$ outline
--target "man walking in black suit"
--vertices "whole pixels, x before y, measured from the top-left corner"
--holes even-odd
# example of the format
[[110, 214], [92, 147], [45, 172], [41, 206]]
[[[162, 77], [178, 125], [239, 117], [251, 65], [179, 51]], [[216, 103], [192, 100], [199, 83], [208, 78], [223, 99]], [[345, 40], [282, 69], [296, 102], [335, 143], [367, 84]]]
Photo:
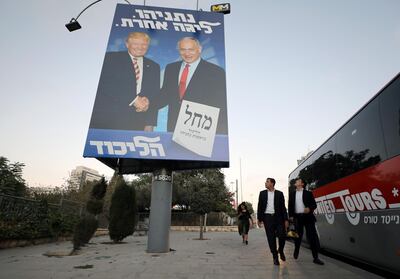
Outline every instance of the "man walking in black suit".
[[160, 88], [160, 67], [158, 64], [144, 56], [147, 52], [150, 42], [150, 38], [146, 33], [140, 32], [133, 32], [128, 35], [125, 44], [127, 51], [106, 53], [101, 74], [90, 125], [90, 128], [122, 130], [139, 130], [151, 131], [157, 122], [158, 109], [148, 109], [149, 102], [153, 101], [155, 97], [159, 96]]
[[324, 264], [318, 257], [319, 244], [319, 240], [315, 225], [316, 219], [313, 213], [317, 206], [314, 198], [312, 192], [308, 191], [304, 189], [304, 182], [301, 178], [297, 178], [295, 184], [296, 190], [289, 194], [289, 217], [295, 222], [297, 231], [300, 237], [295, 239], [295, 245], [294, 258], [297, 260], [298, 256], [305, 226], [307, 239], [310, 245], [315, 264], [323, 265]]
[[[279, 265], [278, 252], [282, 261], [287, 261], [284, 252], [284, 248], [286, 236], [286, 230], [288, 226], [288, 216], [283, 193], [279, 190], [275, 190], [275, 179], [271, 178], [267, 178], [265, 185], [267, 189], [260, 192], [259, 196], [257, 216], [259, 227], [263, 222], [266, 233], [270, 250], [273, 256], [273, 261], [275, 265]], [[279, 248], [276, 247], [276, 239], [277, 235], [279, 240]]]
[[[167, 129], [170, 133], [174, 131], [182, 101], [185, 100], [210, 106], [219, 108], [220, 109], [217, 127], [217, 134], [227, 134], [227, 113], [225, 71], [220, 67], [206, 61], [201, 58], [202, 47], [197, 39], [190, 37], [184, 37], [178, 43], [178, 49], [182, 60], [166, 65], [162, 89], [162, 93], [155, 106], [159, 108], [168, 105], [168, 118]], [[153, 104], [150, 100], [150, 108]]]

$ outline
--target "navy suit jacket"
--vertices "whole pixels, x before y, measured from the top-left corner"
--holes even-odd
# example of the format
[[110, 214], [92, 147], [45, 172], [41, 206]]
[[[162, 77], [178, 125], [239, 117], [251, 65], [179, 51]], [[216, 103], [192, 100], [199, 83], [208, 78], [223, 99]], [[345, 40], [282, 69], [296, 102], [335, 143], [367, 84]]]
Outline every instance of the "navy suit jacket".
[[[303, 189], [303, 195], [302, 195], [304, 206], [310, 208], [310, 212], [308, 214], [304, 214], [305, 218], [303, 219], [306, 221], [312, 222], [316, 222], [316, 219], [313, 213], [313, 212], [317, 207], [313, 194], [310, 191]], [[296, 191], [292, 191], [289, 195], [289, 216], [294, 218], [295, 214]]]
[[[123, 52], [108, 52], [105, 57], [101, 74], [98, 88], [91, 119], [90, 128], [125, 130], [143, 130], [146, 125], [156, 126], [158, 109], [151, 109], [146, 112], [137, 112], [133, 106], [129, 106], [136, 96], [136, 82], [135, 73], [131, 57], [127, 51]], [[160, 91], [160, 66], [152, 60], [143, 57], [143, 76], [140, 96], [146, 96], [151, 103]]]
[[[225, 71], [220, 67], [201, 59], [189, 83], [186, 87], [186, 91], [183, 100], [194, 102], [219, 108], [220, 109], [217, 127], [217, 134], [227, 134], [228, 128], [227, 117], [226, 84]], [[180, 61], [166, 65], [163, 84], [161, 91], [162, 93], [157, 105], [158, 107], [169, 106], [168, 113], [168, 125], [167, 130], [173, 133], [181, 106], [181, 102], [179, 94], [179, 73], [182, 61]]]
[[[278, 190], [275, 190], [274, 197], [274, 208], [275, 214], [279, 220], [280, 219], [282, 220], [280, 221], [288, 220], [287, 209], [286, 209], [284, 196], [282, 192]], [[258, 203], [257, 218], [259, 221], [263, 221], [264, 214], [267, 206], [268, 198], [268, 190], [264, 190], [260, 192], [259, 197]]]

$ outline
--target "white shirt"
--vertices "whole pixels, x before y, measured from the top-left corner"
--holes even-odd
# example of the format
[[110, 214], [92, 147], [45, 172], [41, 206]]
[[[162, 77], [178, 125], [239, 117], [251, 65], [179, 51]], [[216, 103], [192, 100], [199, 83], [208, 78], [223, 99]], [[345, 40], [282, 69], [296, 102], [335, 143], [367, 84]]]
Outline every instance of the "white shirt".
[[178, 80], [178, 86], [180, 81], [182, 73], [186, 65], [187, 64], [189, 64], [190, 67], [189, 68], [188, 75], [186, 81], [186, 87], [187, 87], [190, 81], [193, 76], [196, 69], [201, 60], [201, 58], [198, 58], [197, 60], [191, 63], [186, 63], [187, 62], [182, 61], [179, 73]]
[[305, 207], [303, 201], [303, 189], [301, 190], [296, 190], [295, 203], [295, 213], [299, 214], [300, 213], [304, 213], [304, 211]]
[[136, 58], [138, 66], [140, 71], [139, 75], [139, 79], [136, 82], [136, 94], [139, 95], [141, 91], [141, 88], [143, 76], [143, 57], [135, 57], [133, 55], [132, 55], [128, 52], [132, 60], [132, 64], [134, 59], [135, 58]]
[[274, 192], [276, 191], [271, 191], [267, 190], [268, 196], [267, 204], [265, 212], [267, 214], [273, 214], [275, 213], [274, 206]]

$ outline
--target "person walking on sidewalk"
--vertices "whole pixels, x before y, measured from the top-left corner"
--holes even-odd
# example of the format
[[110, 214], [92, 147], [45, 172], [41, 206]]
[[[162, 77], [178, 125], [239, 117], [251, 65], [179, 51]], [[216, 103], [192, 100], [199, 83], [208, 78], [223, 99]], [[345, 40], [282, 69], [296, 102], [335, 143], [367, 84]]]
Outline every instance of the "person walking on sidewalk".
[[238, 210], [238, 231], [242, 238], [244, 244], [248, 245], [248, 235], [250, 227], [251, 226], [253, 226], [253, 221], [250, 213], [245, 202], [243, 202], [239, 205]]
[[312, 192], [308, 191], [304, 189], [304, 182], [302, 178], [297, 178], [295, 182], [296, 190], [289, 194], [289, 216], [292, 221], [296, 224], [296, 229], [299, 237], [295, 239], [295, 248], [293, 256], [296, 260], [298, 258], [299, 254], [300, 247], [303, 235], [304, 229], [305, 227], [307, 239], [311, 249], [314, 260], [312, 261], [316, 264], [322, 265], [324, 264], [318, 257], [318, 251], [320, 246], [319, 242], [319, 238], [316, 229], [315, 225], [316, 219], [313, 213], [317, 206]]
[[[275, 265], [279, 265], [278, 252], [282, 261], [287, 261], [284, 252], [284, 248], [286, 237], [286, 231], [288, 227], [288, 216], [283, 193], [279, 190], [275, 190], [275, 179], [271, 178], [267, 178], [265, 184], [266, 190], [261, 191], [259, 195], [257, 215], [258, 225], [264, 224], [265, 229], [270, 250], [273, 256], [273, 261]], [[277, 235], [279, 240], [279, 248], [276, 247], [276, 239]]]

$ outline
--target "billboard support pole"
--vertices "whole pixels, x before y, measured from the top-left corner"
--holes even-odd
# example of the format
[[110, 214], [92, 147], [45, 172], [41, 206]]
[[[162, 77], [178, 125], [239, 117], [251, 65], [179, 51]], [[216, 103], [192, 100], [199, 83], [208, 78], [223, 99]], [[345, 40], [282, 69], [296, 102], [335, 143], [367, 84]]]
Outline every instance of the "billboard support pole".
[[153, 171], [151, 202], [150, 219], [147, 250], [148, 253], [166, 253], [170, 251], [169, 240], [169, 235], [171, 220], [172, 190], [172, 172], [164, 168]]

